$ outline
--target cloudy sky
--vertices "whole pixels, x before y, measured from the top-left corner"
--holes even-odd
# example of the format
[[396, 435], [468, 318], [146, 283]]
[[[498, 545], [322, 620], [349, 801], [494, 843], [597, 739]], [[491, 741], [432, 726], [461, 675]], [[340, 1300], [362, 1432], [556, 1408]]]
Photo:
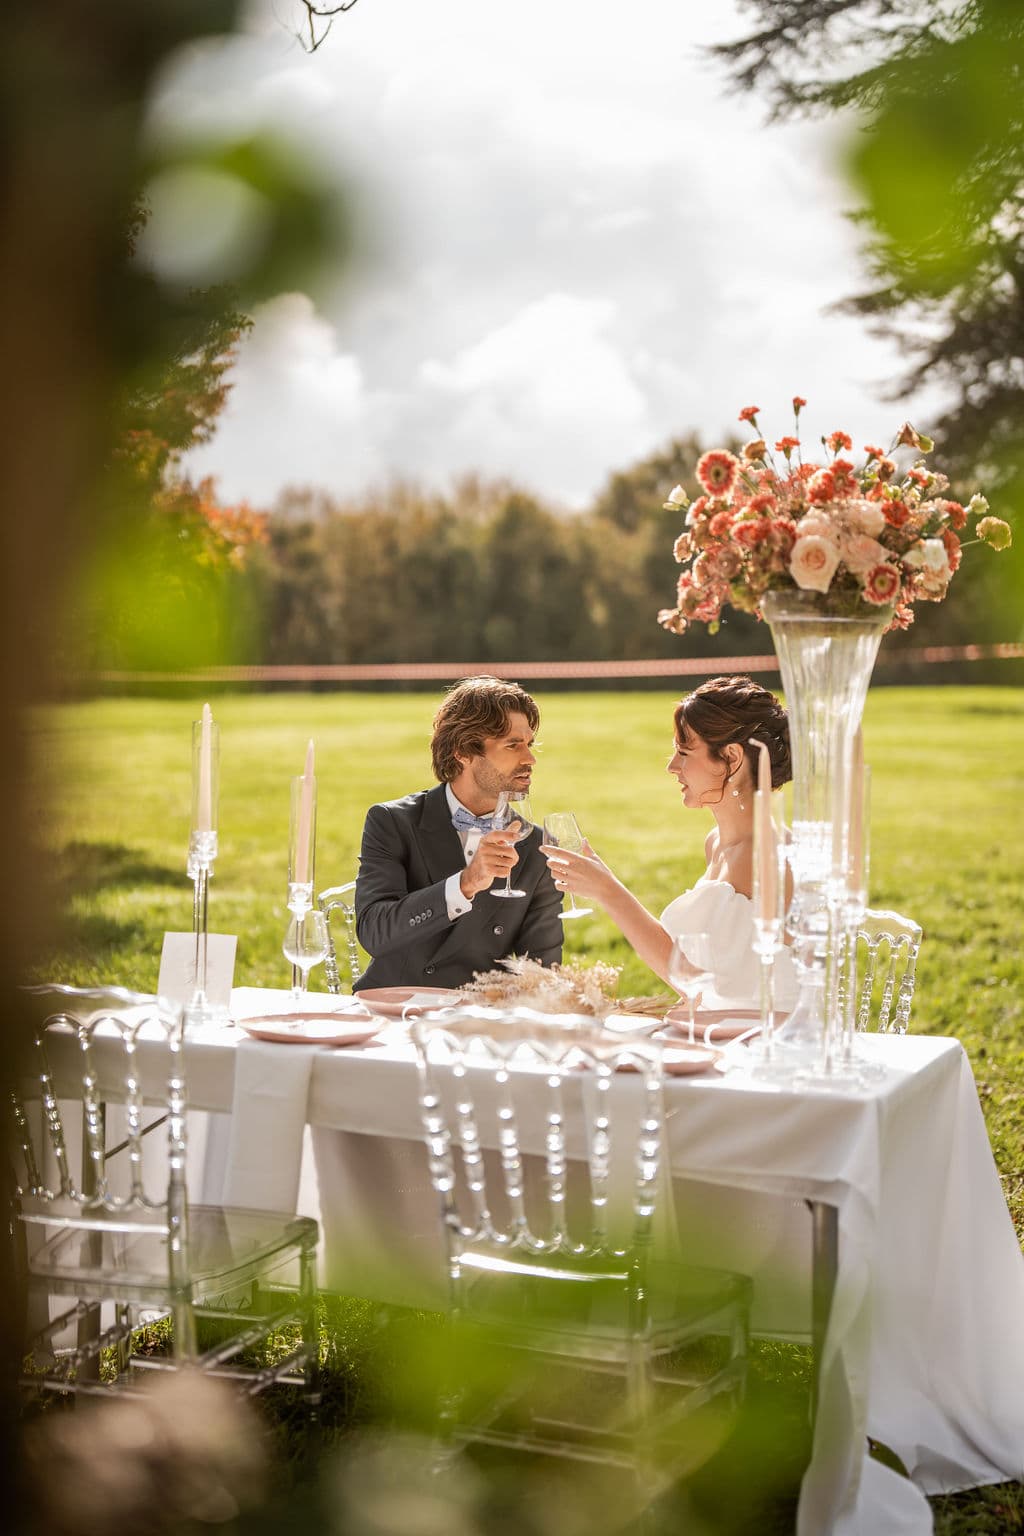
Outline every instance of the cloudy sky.
[[260, 309], [239, 357], [231, 399], [215, 440], [193, 458], [191, 469], [218, 477], [222, 496], [268, 506], [285, 485], [316, 485], [340, 497], [384, 486], [396, 476], [442, 489], [465, 470], [510, 477], [565, 506], [583, 506], [608, 477], [678, 434], [696, 428], [710, 443], [731, 427], [741, 406], [758, 404], [773, 435], [789, 430], [792, 394], [808, 397], [807, 437], [843, 426], [862, 442], [886, 439], [908, 408], [879, 403], [879, 387], [900, 369], [895, 354], [855, 321], [825, 312], [862, 282], [854, 232], [842, 214], [853, 200], [837, 169], [838, 130], [827, 125], [767, 127], [763, 102], [734, 96], [700, 46], [733, 35], [739, 26], [732, 0], [666, 6], [663, 0], [523, 0], [503, 8], [477, 0], [359, 0], [315, 55], [305, 55], [287, 32], [295, 0], [259, 1], [245, 37], [187, 52], [169, 71], [153, 107], [154, 128], [271, 127], [289, 132], [356, 193], [365, 256], [345, 279], [317, 294], [285, 293]]

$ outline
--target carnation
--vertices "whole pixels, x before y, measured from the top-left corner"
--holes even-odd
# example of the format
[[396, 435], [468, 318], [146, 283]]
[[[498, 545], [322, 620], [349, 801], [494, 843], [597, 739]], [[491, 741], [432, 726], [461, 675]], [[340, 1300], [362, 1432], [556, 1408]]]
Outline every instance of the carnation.
[[1012, 545], [1012, 532], [1009, 526], [1004, 520], [989, 516], [983, 518], [977, 523], [975, 531], [978, 538], [987, 543], [995, 550], [1004, 550]]
[[725, 450], [713, 450], [704, 454], [698, 462], [696, 470], [697, 478], [710, 496], [727, 496], [732, 492], [738, 477], [740, 466], [739, 462], [733, 454]]
[[884, 562], [872, 568], [865, 574], [863, 593], [865, 600], [877, 606], [883, 606], [893, 602], [902, 585], [899, 570], [891, 564]]

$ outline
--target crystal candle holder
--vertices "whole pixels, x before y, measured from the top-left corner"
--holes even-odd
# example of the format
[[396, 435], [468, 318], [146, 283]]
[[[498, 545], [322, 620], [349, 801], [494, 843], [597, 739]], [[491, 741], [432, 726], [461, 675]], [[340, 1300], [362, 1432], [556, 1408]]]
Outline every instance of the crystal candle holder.
[[207, 994], [209, 884], [219, 849], [217, 825], [219, 794], [219, 728], [214, 722], [208, 705], [204, 705], [201, 719], [192, 723], [192, 824], [189, 841], [186, 868], [193, 885], [194, 990], [185, 1010], [186, 1024], [195, 1025], [222, 1020], [228, 1016], [224, 1007], [211, 1004]]

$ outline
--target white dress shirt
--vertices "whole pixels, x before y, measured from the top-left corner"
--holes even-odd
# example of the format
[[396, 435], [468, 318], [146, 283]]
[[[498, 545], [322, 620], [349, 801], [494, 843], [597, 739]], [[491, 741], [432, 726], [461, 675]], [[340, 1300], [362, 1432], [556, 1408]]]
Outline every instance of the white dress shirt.
[[[463, 894], [460, 883], [461, 872], [455, 872], [446, 879], [445, 886], [445, 897], [449, 919], [453, 920], [471, 911], [472, 901]], [[466, 866], [470, 862], [484, 833], [478, 828], [461, 829], [455, 828], [462, 844]], [[449, 784], [445, 784], [446, 796], [452, 816], [460, 808], [464, 809], [470, 814], [468, 807], [464, 807], [452, 790]]]

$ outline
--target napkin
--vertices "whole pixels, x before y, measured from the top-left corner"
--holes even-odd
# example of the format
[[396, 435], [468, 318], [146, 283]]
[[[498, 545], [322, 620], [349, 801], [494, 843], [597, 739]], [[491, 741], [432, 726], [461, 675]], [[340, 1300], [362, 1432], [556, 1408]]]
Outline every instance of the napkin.
[[297, 1204], [310, 1079], [317, 1046], [281, 1046], [249, 1039], [239, 1042], [237, 1049], [224, 1204], [241, 1208], [293, 1213]]

